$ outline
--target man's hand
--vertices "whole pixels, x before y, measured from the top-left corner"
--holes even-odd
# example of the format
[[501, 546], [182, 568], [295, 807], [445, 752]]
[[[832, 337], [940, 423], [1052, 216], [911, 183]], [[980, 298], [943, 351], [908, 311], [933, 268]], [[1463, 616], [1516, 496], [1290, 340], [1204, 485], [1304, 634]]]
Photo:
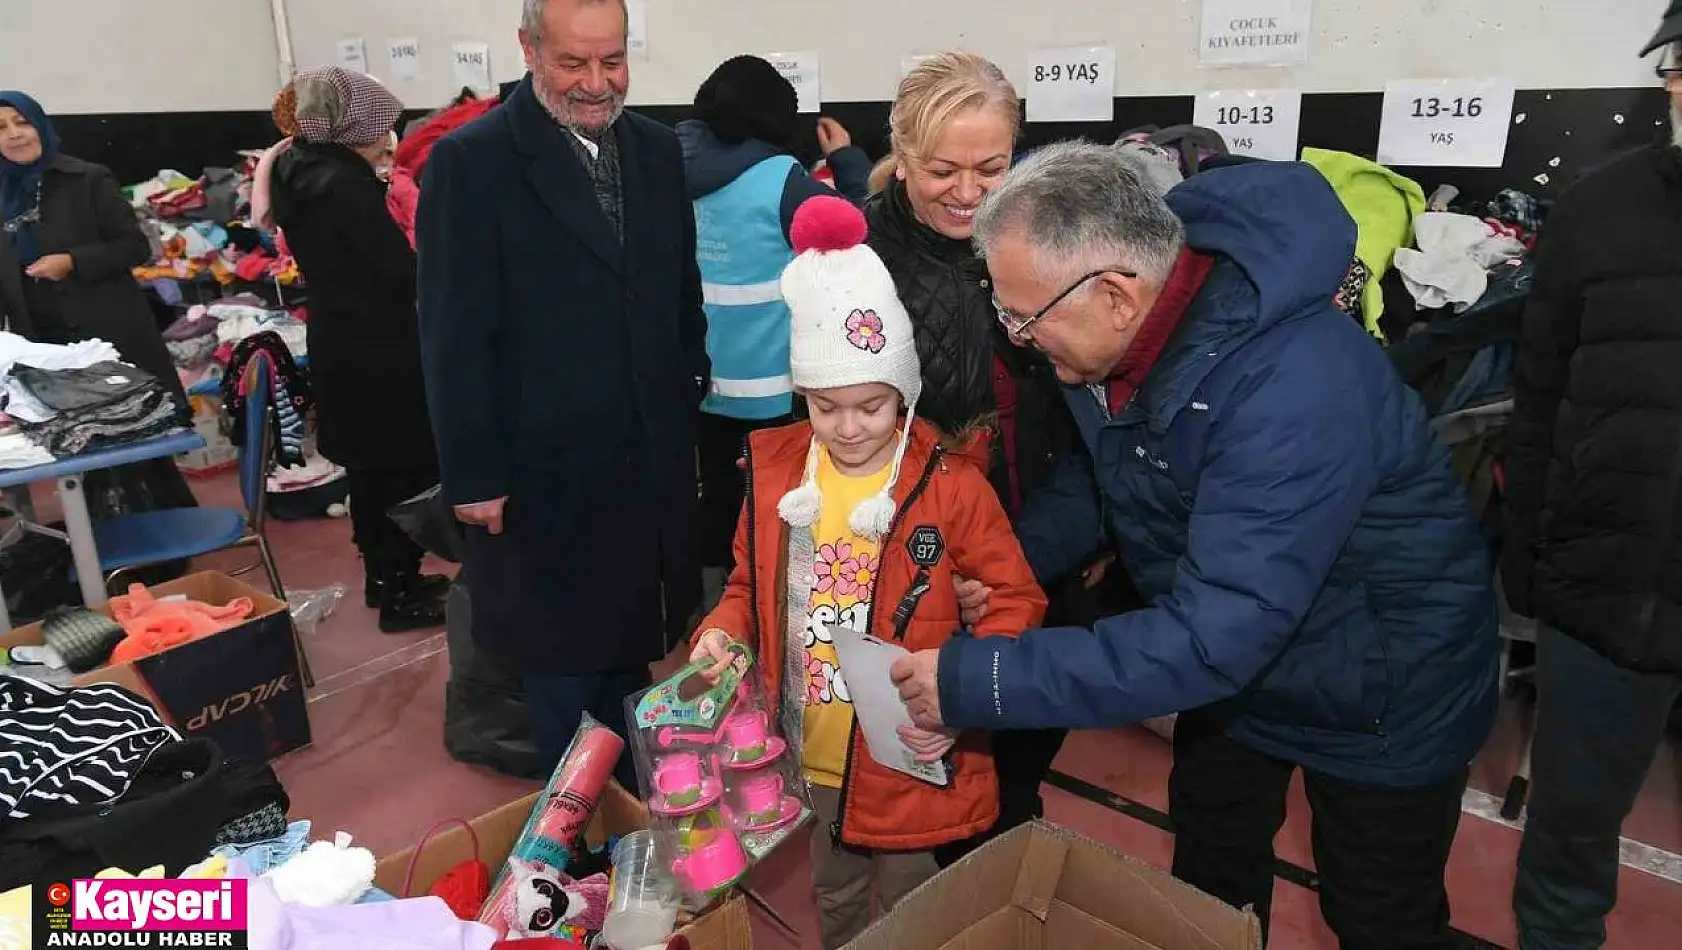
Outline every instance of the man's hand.
[[700, 674], [708, 684], [716, 684], [722, 675], [729, 667], [733, 659], [728, 650], [734, 639], [722, 629], [712, 628], [703, 633], [689, 657], [691, 663], [704, 659], [713, 661], [711, 665]]
[[1084, 587], [1089, 590], [1097, 588], [1103, 581], [1109, 568], [1115, 561], [1115, 554], [1106, 554], [1090, 565], [1083, 571], [1082, 576]]
[[842, 124], [833, 118], [823, 117], [817, 122], [817, 135], [822, 155], [826, 158], [838, 150], [852, 144], [850, 133]]
[[962, 622], [968, 626], [974, 627], [986, 616], [987, 604], [991, 589], [979, 581], [958, 577], [955, 580], [955, 589]]
[[943, 728], [931, 731], [911, 727], [901, 726], [897, 731], [900, 738], [913, 752], [919, 762], [930, 762], [937, 761], [949, 751], [956, 742], [957, 733], [953, 730]]
[[490, 534], [497, 535], [503, 531], [503, 512], [507, 499], [507, 495], [493, 500], [474, 504], [455, 506], [456, 519], [466, 524], [481, 526]]
[[923, 730], [940, 730], [944, 725], [941, 716], [937, 679], [939, 652], [935, 650], [924, 650], [897, 659], [890, 670], [891, 678], [916, 725]]
[[26, 268], [26, 275], [36, 279], [57, 282], [69, 277], [74, 272], [74, 261], [71, 255], [61, 253], [42, 256]]

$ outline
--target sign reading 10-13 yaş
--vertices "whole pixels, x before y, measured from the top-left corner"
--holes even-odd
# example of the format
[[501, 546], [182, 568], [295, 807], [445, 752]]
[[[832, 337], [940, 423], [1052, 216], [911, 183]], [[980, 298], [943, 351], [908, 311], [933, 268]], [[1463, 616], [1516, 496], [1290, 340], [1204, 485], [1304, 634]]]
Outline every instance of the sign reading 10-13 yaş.
[[1398, 80], [1386, 84], [1378, 153], [1379, 163], [1406, 166], [1499, 167], [1503, 164], [1512, 117], [1515, 86], [1510, 79], [1454, 79], [1446, 80]]
[[1032, 122], [1113, 122], [1116, 53], [1112, 46], [1086, 47], [1036, 50], [1030, 56], [1028, 65], [1027, 102], [1027, 121]]
[[1287, 161], [1296, 160], [1300, 124], [1301, 94], [1299, 90], [1222, 90], [1202, 93], [1196, 98], [1193, 124], [1218, 131], [1233, 153], [1264, 159]]

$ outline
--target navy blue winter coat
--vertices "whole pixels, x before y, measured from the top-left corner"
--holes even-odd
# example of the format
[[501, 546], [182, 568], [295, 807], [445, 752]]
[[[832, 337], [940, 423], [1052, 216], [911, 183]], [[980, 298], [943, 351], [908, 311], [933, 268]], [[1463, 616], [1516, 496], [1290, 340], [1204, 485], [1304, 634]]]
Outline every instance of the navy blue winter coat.
[[1043, 584], [1075, 570], [1109, 539], [1152, 607], [1100, 621], [1096, 629], [1054, 628], [1029, 631], [1021, 638], [956, 638], [942, 650], [939, 668], [940, 701], [948, 725], [985, 728], [1106, 727], [1227, 701], [1231, 736], [1250, 748], [1338, 778], [1395, 787], [1431, 784], [1464, 769], [1488, 735], [1495, 714], [1498, 639], [1488, 557], [1444, 448], [1431, 435], [1420, 398], [1403, 384], [1378, 345], [1331, 302], [1354, 251], [1356, 227], [1315, 169], [1298, 163], [1257, 163], [1202, 172], [1168, 193], [1168, 204], [1185, 223], [1190, 247], [1217, 258], [1205, 283], [1132, 401], [1109, 423], [1086, 388], [1066, 390], [1085, 443], [1050, 486], [1030, 498], [1017, 526], [1024, 550]]

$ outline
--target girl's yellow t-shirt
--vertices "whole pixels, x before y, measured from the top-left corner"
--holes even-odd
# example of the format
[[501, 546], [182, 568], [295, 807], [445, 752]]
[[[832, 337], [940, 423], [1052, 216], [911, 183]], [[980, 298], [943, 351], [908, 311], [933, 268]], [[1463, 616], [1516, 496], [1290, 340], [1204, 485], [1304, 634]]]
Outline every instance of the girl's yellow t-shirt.
[[823, 787], [841, 787], [853, 717], [850, 699], [826, 625], [839, 624], [860, 632], [868, 632], [880, 554], [878, 542], [856, 536], [848, 523], [852, 512], [861, 502], [879, 492], [887, 481], [890, 465], [873, 475], [853, 477], [838, 472], [825, 449], [820, 448], [815, 479], [823, 502], [814, 533], [816, 554], [805, 638], [806, 709], [804, 719], [804, 766], [808, 780]]

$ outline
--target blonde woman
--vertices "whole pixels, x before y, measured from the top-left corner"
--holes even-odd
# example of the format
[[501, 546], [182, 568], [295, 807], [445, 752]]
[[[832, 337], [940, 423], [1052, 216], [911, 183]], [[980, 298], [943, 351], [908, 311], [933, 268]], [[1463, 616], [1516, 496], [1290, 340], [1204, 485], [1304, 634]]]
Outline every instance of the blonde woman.
[[[994, 430], [994, 460], [988, 475], [1007, 510], [1014, 514], [1031, 491], [1048, 481], [1055, 466], [1073, 446], [1075, 428], [1052, 370], [1036, 354], [1013, 345], [998, 322], [988, 272], [970, 244], [972, 219], [984, 196], [1001, 182], [1011, 165], [1020, 126], [1020, 102], [1016, 90], [996, 64], [969, 52], [948, 52], [923, 61], [903, 78], [890, 114], [890, 153], [875, 169], [867, 212], [870, 244], [885, 263], [912, 318], [924, 381], [918, 412], [951, 435], [985, 424]], [[1000, 778], [1001, 816], [994, 835], [1044, 813], [1038, 789], [1066, 734], [1062, 729], [996, 734], [993, 748]], [[1052, 603], [1046, 624], [1089, 626], [1098, 617], [1101, 565], [1078, 577], [1040, 579]], [[1120, 571], [1112, 571], [1106, 614], [1132, 606], [1134, 597]], [[983, 839], [936, 852], [943, 865], [957, 858]]]

